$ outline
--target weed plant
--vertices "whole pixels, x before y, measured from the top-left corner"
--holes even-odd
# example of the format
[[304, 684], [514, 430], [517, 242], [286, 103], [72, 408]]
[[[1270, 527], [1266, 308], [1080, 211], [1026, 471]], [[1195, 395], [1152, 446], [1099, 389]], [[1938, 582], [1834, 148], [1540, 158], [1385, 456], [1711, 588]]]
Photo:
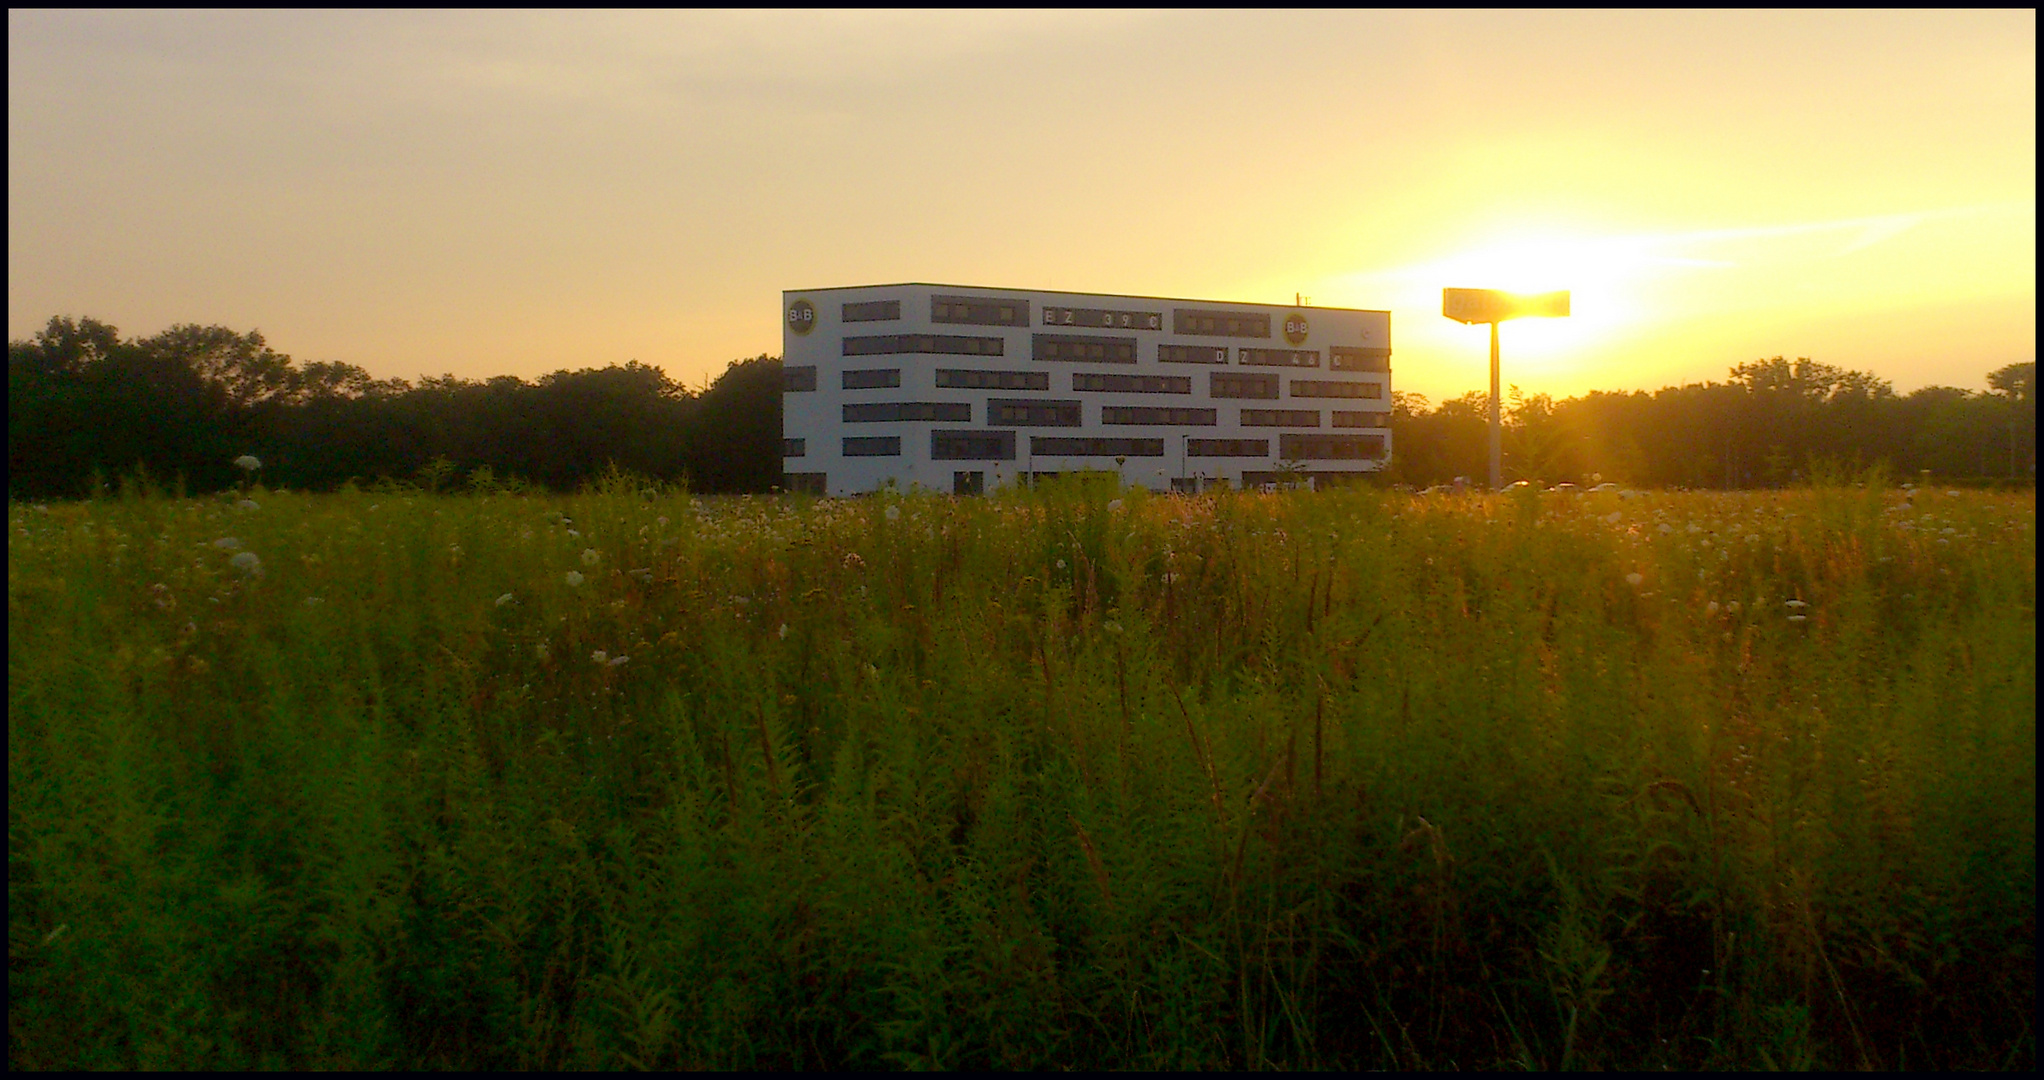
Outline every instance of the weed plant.
[[1179, 497], [1065, 484], [982, 497], [691, 498], [615, 478], [579, 496], [241, 492], [217, 502], [144, 495], [8, 510], [10, 1068], [2032, 1068], [2035, 1064], [2035, 496], [1836, 487], [1785, 493], [1414, 497], [1368, 491]]

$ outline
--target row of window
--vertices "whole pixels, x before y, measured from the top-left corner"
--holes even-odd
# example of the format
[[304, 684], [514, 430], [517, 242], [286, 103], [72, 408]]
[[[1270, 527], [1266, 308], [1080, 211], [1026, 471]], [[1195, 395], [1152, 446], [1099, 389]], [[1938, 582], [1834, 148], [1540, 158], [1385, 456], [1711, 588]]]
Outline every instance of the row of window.
[[[1192, 377], [1096, 373], [1074, 373], [1070, 382], [1072, 391], [1177, 394], [1192, 394]], [[939, 388], [1049, 390], [1049, 373], [963, 369], [936, 369], [936, 384]], [[1277, 400], [1283, 387], [1277, 374], [1217, 372], [1209, 375], [1209, 398]], [[1377, 382], [1313, 380], [1295, 378], [1290, 381], [1290, 396], [1309, 398], [1383, 399], [1384, 386]], [[840, 372], [843, 389], [900, 388], [901, 368], [853, 369]], [[817, 368], [811, 365], [783, 368], [785, 392], [811, 392], [817, 389]]]
[[[987, 425], [1007, 427], [1083, 427], [1082, 402], [1071, 400], [994, 398], [987, 401]], [[971, 423], [971, 404], [962, 402], [875, 402], [842, 404], [842, 419], [844, 423], [921, 422]], [[1217, 408], [1149, 406], [1102, 406], [1099, 421], [1106, 426], [1218, 426]], [[1321, 411], [1316, 409], [1241, 409], [1238, 415], [1241, 426], [1286, 427], [1321, 427]], [[1333, 410], [1330, 426], [1340, 428], [1388, 428], [1388, 413]]]
[[[1384, 440], [1382, 435], [1282, 434], [1278, 436], [1278, 457], [1287, 460], [1375, 460], [1383, 456]], [[1164, 457], [1166, 440], [1151, 438], [1087, 437], [1031, 437], [1029, 446], [1032, 456], [1061, 457]], [[1017, 442], [1013, 431], [932, 431], [930, 446], [931, 460], [1015, 460]], [[1189, 457], [1269, 457], [1269, 439], [1186, 439], [1183, 452]], [[844, 457], [901, 457], [901, 435], [844, 437], [841, 446]], [[784, 457], [806, 457], [806, 439], [785, 439]]]
[[[1029, 299], [935, 295], [930, 298], [932, 323], [999, 326], [1025, 326], [1031, 324]], [[1181, 335], [1271, 338], [1272, 322], [1269, 313], [1250, 313], [1214, 309], [1176, 308], [1172, 310], [1172, 333]], [[1044, 306], [1041, 325], [1156, 330], [1164, 328], [1162, 311], [1153, 311]], [[845, 303], [841, 308], [842, 322], [896, 321], [902, 317], [899, 299]]]
[[[920, 354], [1005, 356], [1004, 338], [933, 334], [898, 334], [894, 335], [849, 335], [841, 339], [841, 356]], [[1134, 338], [1085, 335], [1032, 334], [1031, 360], [1050, 362], [1133, 364], [1138, 363], [1138, 341]], [[1244, 366], [1320, 368], [1323, 360], [1321, 350], [1240, 347], [1237, 360]], [[1330, 346], [1327, 359], [1330, 371], [1388, 372], [1388, 349]], [[1227, 346], [1157, 345], [1158, 362], [1225, 365], [1229, 362]]]

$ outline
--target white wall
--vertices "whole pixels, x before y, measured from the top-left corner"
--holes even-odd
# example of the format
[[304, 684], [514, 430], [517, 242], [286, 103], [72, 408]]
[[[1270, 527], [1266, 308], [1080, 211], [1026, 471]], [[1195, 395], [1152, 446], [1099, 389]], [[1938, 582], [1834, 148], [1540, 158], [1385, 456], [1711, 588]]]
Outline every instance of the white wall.
[[[1338, 409], [1381, 413], [1387, 421], [1391, 405], [1390, 373], [1331, 371], [1328, 360], [1331, 345], [1389, 350], [1389, 312], [986, 288], [919, 283], [791, 291], [782, 294], [783, 370], [814, 366], [816, 390], [784, 393], [784, 439], [803, 439], [804, 455], [783, 459], [785, 473], [825, 473], [830, 495], [870, 492], [891, 479], [899, 486], [952, 491], [954, 470], [981, 471], [988, 491], [1022, 472], [1118, 471], [1114, 457], [1047, 457], [1031, 453], [1030, 437], [1163, 439], [1163, 457], [1128, 457], [1118, 469], [1126, 482], [1162, 491], [1178, 476], [1219, 477], [1239, 486], [1245, 473], [1277, 470], [1281, 433], [1379, 436], [1390, 451], [1390, 428], [1333, 428], [1331, 413]], [[1002, 356], [904, 354], [844, 356], [845, 337], [915, 332], [1002, 339]], [[1136, 364], [1032, 360], [1032, 335], [1038, 334], [1137, 339]], [[932, 322], [932, 295], [1028, 301], [1029, 325], [995, 326]], [[1013, 461], [931, 460], [931, 430], [1013, 431], [1017, 445]], [[849, 402], [950, 402], [970, 405], [970, 422], [910, 421], [845, 423], [841, 406]], [[990, 423], [988, 398], [1081, 401], [1081, 426], [1008, 426]], [[1268, 316], [1269, 338], [1174, 334], [1174, 310], [1191, 308]], [[1103, 425], [1100, 410], [1113, 405], [1216, 409], [1214, 427]], [[1191, 394], [1074, 391], [1074, 373], [1188, 376]], [[936, 387], [937, 368], [1045, 372], [1049, 377], [1047, 390]], [[1046, 308], [1086, 308], [1158, 313], [1160, 327], [1096, 328], [1045, 324]], [[1276, 401], [1210, 397], [1208, 375], [1214, 372], [1276, 374], [1283, 389]], [[1267, 439], [1267, 458], [1184, 456], [1185, 439]], [[1293, 380], [1380, 383], [1382, 396], [1370, 399], [1294, 397]], [[1242, 347], [1319, 351], [1318, 368], [1242, 366]], [[1319, 427], [1243, 426], [1238, 420], [1242, 409], [1318, 410]], [[1159, 362], [1158, 345], [1226, 346], [1229, 363], [1222, 365]], [[845, 436], [890, 436], [901, 437], [900, 457], [844, 457], [841, 451]], [[899, 388], [843, 389], [844, 370], [900, 368]], [[844, 304], [900, 300], [900, 319], [845, 323]], [[1373, 472], [1378, 460], [1302, 461], [1314, 474]], [[796, 333], [788, 317], [804, 301], [815, 315], [808, 333]], [[1298, 342], [1287, 341], [1286, 321], [1303, 317], [1305, 334]]]

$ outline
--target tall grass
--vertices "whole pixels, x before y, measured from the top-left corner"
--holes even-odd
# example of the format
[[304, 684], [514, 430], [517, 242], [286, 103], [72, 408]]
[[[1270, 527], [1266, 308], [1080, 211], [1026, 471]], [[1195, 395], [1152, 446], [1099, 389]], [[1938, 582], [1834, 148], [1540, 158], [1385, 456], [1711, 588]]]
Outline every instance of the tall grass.
[[861, 500], [690, 499], [614, 480], [577, 497], [252, 493], [259, 506], [145, 496], [8, 511], [10, 1067], [1119, 1067], [2033, 1067], [2035, 1063], [2035, 498], [1837, 487], [1783, 494], [1417, 498], [1368, 492], [1178, 498], [1067, 485], [966, 500], [889, 494]]

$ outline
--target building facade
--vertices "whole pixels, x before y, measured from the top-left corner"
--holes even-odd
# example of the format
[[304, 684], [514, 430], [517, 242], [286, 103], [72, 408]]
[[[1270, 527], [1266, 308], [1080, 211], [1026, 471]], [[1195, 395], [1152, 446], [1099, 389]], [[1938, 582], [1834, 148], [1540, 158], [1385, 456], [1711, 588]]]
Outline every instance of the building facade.
[[1309, 478], [1317, 485], [1351, 480], [1379, 468], [1390, 452], [1389, 312], [910, 283], [792, 291], [783, 294], [783, 472], [787, 488], [846, 496], [894, 485], [975, 494], [1013, 480], [1103, 471], [1152, 490], [1245, 486]]

